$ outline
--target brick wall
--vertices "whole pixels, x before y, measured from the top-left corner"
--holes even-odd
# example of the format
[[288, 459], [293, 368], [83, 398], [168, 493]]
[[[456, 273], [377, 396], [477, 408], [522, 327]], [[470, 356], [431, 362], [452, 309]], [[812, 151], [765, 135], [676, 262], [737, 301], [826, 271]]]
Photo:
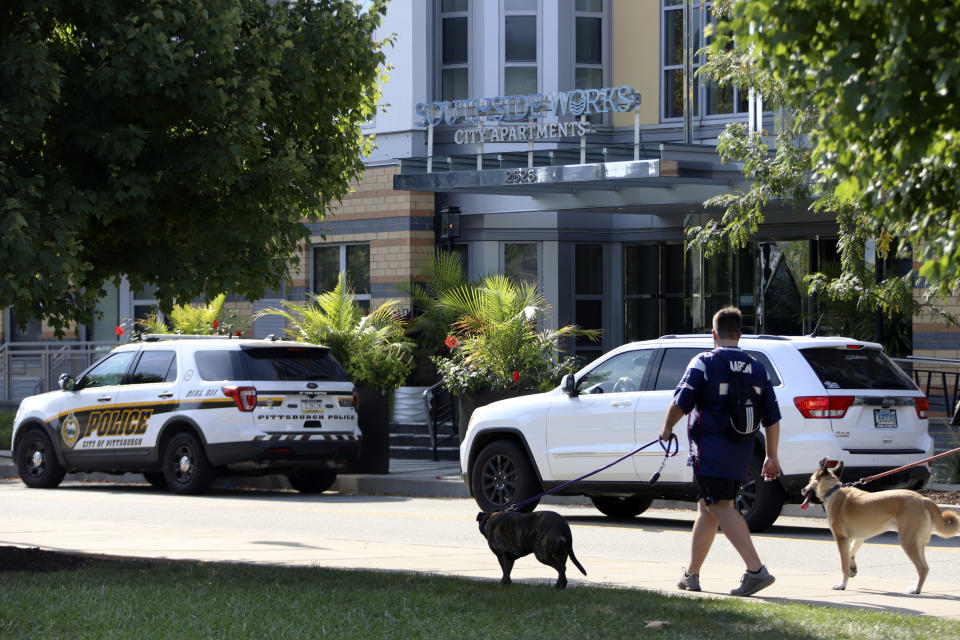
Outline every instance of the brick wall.
[[[370, 246], [371, 307], [375, 307], [391, 298], [400, 299], [403, 307], [409, 308], [409, 298], [404, 295], [406, 285], [413, 281], [425, 254], [434, 248], [434, 195], [430, 193], [393, 191], [393, 176], [399, 172], [399, 166], [367, 168], [362, 179], [353, 183], [351, 193], [322, 222], [310, 224], [312, 245], [367, 242]], [[305, 247], [301, 263], [301, 280], [306, 291], [310, 288], [311, 252]]]
[[[960, 327], [948, 327], [943, 318], [936, 313], [927, 311], [914, 317], [913, 326], [913, 356], [960, 359]], [[944, 311], [960, 319], [960, 294], [955, 293], [945, 300], [935, 299], [931, 302]], [[919, 301], [927, 290], [923, 285], [923, 281], [918, 279], [914, 289], [914, 298]], [[915, 261], [913, 269], [918, 270], [921, 263]]]

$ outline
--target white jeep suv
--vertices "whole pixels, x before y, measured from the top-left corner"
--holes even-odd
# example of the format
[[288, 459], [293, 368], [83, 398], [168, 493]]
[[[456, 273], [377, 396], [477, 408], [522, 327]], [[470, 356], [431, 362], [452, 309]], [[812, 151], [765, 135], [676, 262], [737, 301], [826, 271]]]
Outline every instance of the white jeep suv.
[[226, 337], [149, 335], [136, 342], [121, 345], [83, 372], [76, 380], [65, 374], [59, 379], [61, 390], [28, 397], [21, 402], [14, 421], [11, 447], [20, 477], [29, 487], [56, 487], [67, 472], [141, 472], [152, 485], [188, 495], [206, 491], [218, 473], [285, 473], [294, 487], [302, 492], [321, 492], [333, 485], [339, 468], [359, 458], [361, 442], [354, 385], [326, 347], [278, 340], [231, 339]]
[[[688, 363], [696, 354], [714, 348], [710, 335], [680, 335], [627, 344], [608, 352], [549, 392], [500, 401], [479, 408], [473, 413], [460, 448], [461, 472], [471, 493], [483, 511], [495, 511], [596, 470], [659, 436], [667, 408]], [[743, 336], [739, 346], [762, 363], [768, 372], [782, 413], [778, 454], [784, 476], [772, 483], [759, 478], [764, 452], [761, 432], [749, 470], [749, 479], [735, 501], [753, 531], [767, 529], [778, 517], [785, 502], [801, 502], [800, 491], [822, 457], [845, 462], [843, 480], [854, 480], [931, 456], [934, 442], [928, 432], [928, 400], [911, 378], [884, 354], [879, 344], [843, 338], [763, 336]], [[632, 517], [645, 511], [654, 499], [695, 500], [697, 493], [688, 459], [689, 442], [683, 420], [674, 429], [679, 439], [679, 454], [668, 459], [656, 484], [649, 482], [665, 457], [658, 443], [597, 474], [563, 489], [561, 495], [586, 495], [601, 512], [612, 517]], [[887, 488], [921, 488], [929, 478], [929, 467], [921, 465], [865, 485], [868, 490]], [[524, 507], [527, 511], [537, 506], [535, 500]]]

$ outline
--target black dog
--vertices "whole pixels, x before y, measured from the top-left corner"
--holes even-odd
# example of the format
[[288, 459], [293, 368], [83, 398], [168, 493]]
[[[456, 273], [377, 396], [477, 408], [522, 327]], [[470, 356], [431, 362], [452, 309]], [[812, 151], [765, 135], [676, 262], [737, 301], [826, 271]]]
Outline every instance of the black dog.
[[542, 563], [556, 569], [559, 575], [555, 587], [560, 590], [566, 588], [565, 566], [568, 557], [585, 576], [586, 572], [575, 556], [572, 547], [572, 535], [569, 525], [559, 513], [548, 511], [521, 513], [513, 510], [491, 514], [480, 512], [477, 516], [480, 532], [487, 538], [489, 546], [499, 560], [503, 573], [501, 584], [506, 585], [511, 583], [510, 574], [515, 560], [531, 553]]

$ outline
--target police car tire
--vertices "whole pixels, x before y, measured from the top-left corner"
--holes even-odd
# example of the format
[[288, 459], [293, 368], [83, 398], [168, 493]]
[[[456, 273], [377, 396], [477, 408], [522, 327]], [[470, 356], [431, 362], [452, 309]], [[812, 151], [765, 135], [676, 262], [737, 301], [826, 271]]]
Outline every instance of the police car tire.
[[169, 489], [175, 493], [189, 495], [194, 495], [202, 493], [207, 490], [215, 478], [215, 469], [209, 461], [199, 440], [190, 432], [181, 432], [171, 437], [165, 448], [163, 456], [163, 474]]
[[763, 480], [762, 475], [763, 458], [758, 454], [754, 454], [751, 458], [748, 475], [748, 480], [738, 493], [734, 503], [736, 507], [744, 517], [751, 532], [762, 532], [771, 527], [781, 513], [785, 499], [784, 492], [778, 481], [767, 482]]
[[653, 501], [653, 497], [639, 496], [590, 496], [591, 501], [596, 509], [605, 515], [612, 518], [631, 518], [639, 515], [649, 508]]
[[288, 479], [292, 487], [301, 493], [322, 493], [331, 488], [335, 482], [337, 477], [337, 472], [330, 470], [298, 470], [288, 474]]
[[[34, 427], [23, 436], [18, 445], [16, 462], [19, 475], [26, 486], [33, 488], [52, 488], [58, 486], [65, 476], [66, 468], [58, 462], [50, 437], [40, 429]], [[36, 465], [33, 459], [35, 453], [39, 453], [41, 457], [41, 465]]]
[[[471, 487], [474, 498], [478, 505], [484, 512], [491, 513], [505, 508], [539, 493], [541, 489], [533, 468], [524, 450], [516, 443], [505, 440], [495, 440], [483, 448], [475, 461], [471, 475]], [[518, 511], [525, 512], [534, 511], [540, 499], [521, 506]]]

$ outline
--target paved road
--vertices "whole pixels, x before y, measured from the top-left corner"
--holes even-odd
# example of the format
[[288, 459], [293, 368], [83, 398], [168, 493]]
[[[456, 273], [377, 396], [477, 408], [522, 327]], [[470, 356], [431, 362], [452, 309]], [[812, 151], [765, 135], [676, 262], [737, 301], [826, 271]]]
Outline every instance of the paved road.
[[[305, 496], [292, 492], [220, 490], [195, 498], [150, 491], [145, 485], [66, 483], [56, 490], [29, 490], [17, 481], [0, 482], [0, 543], [112, 555], [409, 571], [498, 579], [498, 565], [475, 527], [476, 505], [472, 500], [336, 494]], [[860, 574], [843, 593], [828, 588], [839, 579], [839, 563], [834, 542], [820, 520], [781, 517], [778, 527], [755, 538], [759, 551], [779, 581], [760, 595], [771, 601], [807, 601], [960, 618], [960, 537], [946, 540], [934, 537], [926, 555], [932, 568], [924, 593], [918, 597], [901, 594], [914, 581], [914, 570], [891, 534], [866, 544], [858, 555]], [[629, 524], [611, 522], [589, 507], [565, 504], [548, 506], [568, 517], [573, 529], [575, 551], [590, 575], [585, 578], [569, 565], [570, 584], [609, 584], [675, 593], [676, 576], [686, 559], [692, 515], [691, 511], [653, 510]], [[738, 580], [743, 568], [727, 540], [719, 536], [701, 578], [707, 596], [726, 593]], [[553, 581], [552, 571], [531, 557], [517, 561], [515, 580]]]

